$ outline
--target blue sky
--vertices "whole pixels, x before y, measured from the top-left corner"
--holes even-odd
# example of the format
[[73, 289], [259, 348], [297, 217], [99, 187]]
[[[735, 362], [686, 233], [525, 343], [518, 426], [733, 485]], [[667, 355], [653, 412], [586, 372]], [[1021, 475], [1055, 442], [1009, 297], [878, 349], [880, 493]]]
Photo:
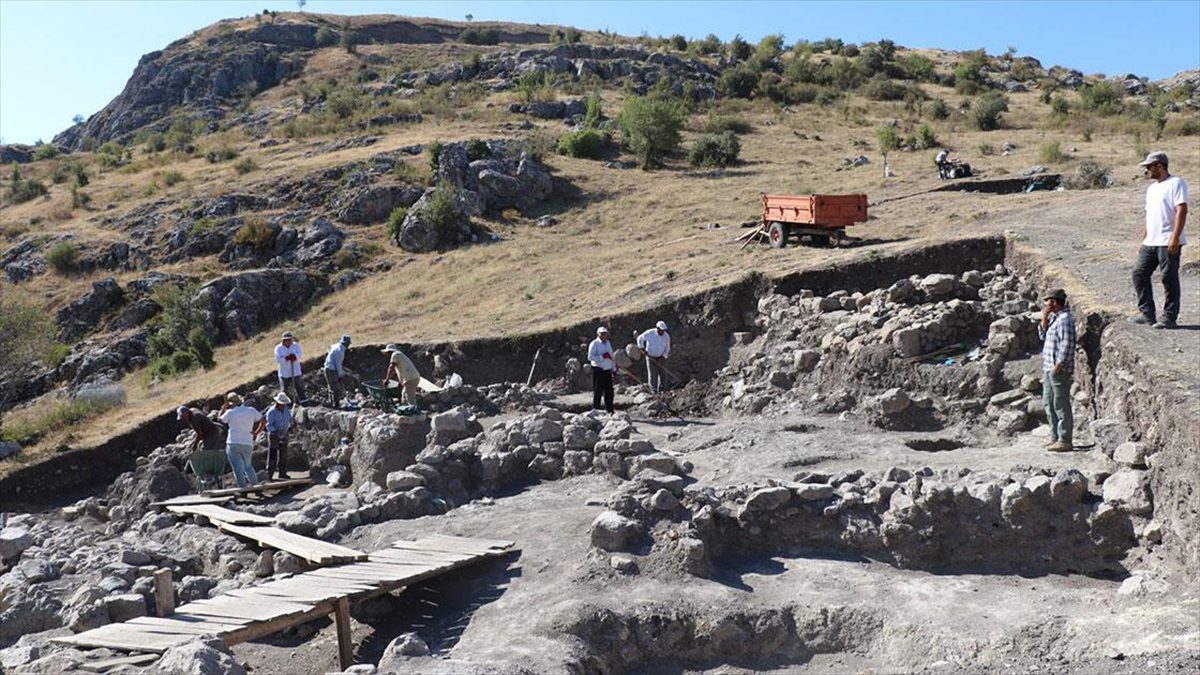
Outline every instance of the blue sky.
[[[787, 41], [833, 37], [858, 43], [887, 37], [904, 46], [956, 49], [984, 48], [995, 55], [1010, 46], [1049, 65], [1060, 64], [1091, 73], [1132, 73], [1157, 79], [1200, 66], [1200, 0], [1129, 2], [1106, 1], [1038, 2], [1029, 1], [889, 2], [604, 2], [555, 0], [414, 2], [309, 0], [306, 11], [335, 14], [396, 14], [461, 19], [470, 12], [476, 19], [560, 24], [627, 34], [703, 36], [711, 32], [726, 40], [738, 34], [753, 42], [768, 33], [783, 33]], [[46, 141], [69, 125], [74, 114], [92, 115], [120, 92], [140, 57], [221, 18], [250, 15], [267, 8], [283, 12], [297, 9], [294, 0], [131, 1], [0, 0], [0, 137], [6, 142]]]

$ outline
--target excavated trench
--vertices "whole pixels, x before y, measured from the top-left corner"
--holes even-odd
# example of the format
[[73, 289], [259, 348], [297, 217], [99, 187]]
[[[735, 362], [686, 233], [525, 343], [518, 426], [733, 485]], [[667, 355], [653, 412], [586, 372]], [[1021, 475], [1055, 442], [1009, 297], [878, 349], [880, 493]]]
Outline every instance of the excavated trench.
[[[704, 466], [736, 451], [737, 431], [697, 442], [676, 459], [689, 468], [692, 451], [698, 468], [687, 476], [668, 476], [646, 462], [607, 467], [599, 446], [583, 470], [612, 473], [623, 481], [604, 505], [638, 533], [624, 549], [647, 568], [738, 587], [738, 571], [775, 560], [864, 562], [940, 575], [1048, 576], [1051, 588], [1062, 575], [1083, 574], [1095, 579], [1124, 579], [1136, 566], [1153, 566], [1193, 583], [1200, 558], [1194, 534], [1200, 522], [1195, 419], [1177, 412], [1195, 409], [1195, 393], [1156, 386], [1155, 374], [1139, 357], [1137, 339], [1086, 307], [1075, 307], [1080, 334], [1075, 396], [1079, 438], [1088, 438], [1103, 455], [1081, 470], [1069, 458], [1051, 466], [971, 466], [979, 448], [1025, 443], [1039, 423], [1036, 333], [1030, 335], [1038, 290], [1063, 281], [1045, 275], [1038, 257], [998, 238], [980, 238], [935, 245], [893, 256], [796, 273], [770, 283], [756, 277], [631, 315], [601, 317], [556, 331], [496, 340], [406, 346], [424, 372], [433, 372], [435, 357], [474, 384], [523, 381], [537, 351], [543, 378], [573, 379], [571, 364], [599, 321], [621, 337], [664, 316], [673, 324], [678, 353], [672, 366], [694, 382], [673, 395], [673, 408], [704, 412], [721, 424], [749, 424], [748, 436], [761, 435], [762, 420], [779, 421], [775, 431], [803, 449], [796, 457], [774, 458], [781, 476], [762, 480], [716, 481]], [[571, 644], [567, 670], [586, 673], [671, 672], [729, 667], [767, 669], [811, 664], [826, 654], [886, 655], [877, 643], [896, 617], [873, 602], [800, 602], [782, 597], [728, 604], [716, 611], [680, 596], [675, 602], [582, 603], [554, 621], [553, 634]], [[177, 428], [167, 414], [95, 450], [73, 452], [0, 479], [0, 509], [45, 507], [70, 490], [103, 489], [96, 481], [132, 465], [138, 455], [174, 439]], [[560, 448], [557, 457], [529, 454], [550, 471], [520, 480], [555, 480], [572, 473]], [[378, 365], [377, 346], [362, 346], [348, 355], [349, 368], [367, 374]], [[880, 466], [871, 459], [885, 446], [909, 463]], [[470, 468], [472, 478], [479, 458], [465, 455], [442, 458]], [[633, 415], [663, 412], [650, 402], [635, 407]], [[588, 558], [616, 577], [604, 554]], [[456, 495], [460, 504], [479, 495]]]

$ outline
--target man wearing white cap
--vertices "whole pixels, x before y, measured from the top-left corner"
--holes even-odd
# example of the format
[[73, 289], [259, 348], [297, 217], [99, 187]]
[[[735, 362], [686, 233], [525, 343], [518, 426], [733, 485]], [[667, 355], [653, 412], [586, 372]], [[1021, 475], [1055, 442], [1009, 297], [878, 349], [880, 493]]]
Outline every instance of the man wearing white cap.
[[613, 376], [616, 366], [607, 328], [602, 326], [597, 329], [597, 336], [590, 344], [588, 350], [588, 359], [592, 368], [593, 380], [593, 409], [601, 409], [601, 403], [603, 398], [604, 409], [610, 413], [614, 413], [614, 391]]
[[290, 408], [291, 400], [284, 392], [279, 392], [274, 398], [274, 404], [266, 411], [264, 416], [258, 424], [256, 433], [266, 431], [268, 436], [267, 475], [268, 481], [277, 471], [279, 480], [287, 480], [291, 477], [287, 474], [287, 457], [289, 433], [293, 420]]
[[342, 386], [344, 375], [343, 363], [347, 349], [351, 343], [351, 336], [343, 335], [340, 341], [332, 345], [329, 350], [323, 368], [325, 377], [330, 393], [332, 407], [337, 408], [344, 393]]
[[291, 332], [287, 331], [282, 334], [281, 341], [276, 347], [274, 351], [278, 369], [278, 376], [280, 383], [280, 390], [287, 393], [289, 383], [292, 387], [296, 401], [304, 401], [301, 367], [302, 351], [300, 346]]
[[637, 337], [637, 343], [645, 358], [646, 362], [649, 387], [653, 393], [661, 393], [665, 365], [670, 353], [671, 342], [667, 324], [660, 320], [655, 327], [646, 331]]
[[403, 388], [403, 395], [402, 402], [409, 405], [417, 405], [418, 386], [420, 379], [420, 374], [411, 360], [396, 344], [388, 344], [381, 352], [390, 354], [389, 363], [385, 380], [385, 386], [397, 380]]
[[[1184, 229], [1188, 205], [1188, 186], [1182, 178], [1170, 174], [1168, 170], [1169, 159], [1165, 152], [1151, 152], [1140, 165], [1146, 177], [1154, 181], [1146, 191], [1143, 237], [1132, 276], [1140, 316], [1131, 318], [1132, 323], [1148, 324], [1157, 329], [1176, 329], [1181, 300], [1179, 274], [1182, 246], [1186, 244]], [[1162, 284], [1166, 295], [1161, 321], [1158, 320], [1152, 285], [1152, 275], [1156, 267], [1160, 270]]]
[[234, 392], [229, 392], [226, 396], [226, 401], [220, 412], [219, 419], [229, 427], [226, 453], [233, 471], [238, 487], [247, 487], [259, 483], [252, 464], [253, 440], [255, 426], [263, 419], [261, 413], [252, 407], [245, 405], [241, 396]]

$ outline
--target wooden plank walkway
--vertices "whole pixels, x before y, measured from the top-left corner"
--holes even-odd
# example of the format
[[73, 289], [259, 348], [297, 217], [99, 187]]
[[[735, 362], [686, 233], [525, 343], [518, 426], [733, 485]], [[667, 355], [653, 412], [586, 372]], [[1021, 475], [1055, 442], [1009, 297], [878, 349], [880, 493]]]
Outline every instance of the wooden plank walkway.
[[53, 638], [54, 642], [88, 648], [100, 647], [132, 652], [159, 653], [201, 635], [215, 635], [232, 645], [266, 636], [293, 625], [303, 623], [333, 613], [338, 621], [342, 669], [349, 667], [349, 603], [389, 592], [482, 560], [514, 552], [514, 542], [435, 535], [413, 541], [398, 541], [391, 547], [370, 553], [367, 561], [324, 568], [275, 580], [181, 606], [170, 617], [142, 617], [123, 623], [108, 625], [72, 636]]
[[266, 516], [233, 510], [214, 504], [184, 504], [182, 505], [167, 505], [166, 509], [173, 513], [181, 515], [203, 516], [212, 521], [217, 521], [234, 525], [274, 525], [275, 517]]
[[207, 497], [240, 496], [274, 490], [280, 490], [295, 487], [311, 485], [315, 482], [310, 478], [302, 478], [271, 482], [266, 482], [247, 487], [229, 488], [202, 491], [201, 495]]
[[367, 560], [367, 554], [356, 550], [297, 534], [275, 527], [238, 525], [213, 519], [212, 524], [222, 531], [248, 539], [263, 547], [267, 547], [285, 551], [315, 564], [322, 565]]

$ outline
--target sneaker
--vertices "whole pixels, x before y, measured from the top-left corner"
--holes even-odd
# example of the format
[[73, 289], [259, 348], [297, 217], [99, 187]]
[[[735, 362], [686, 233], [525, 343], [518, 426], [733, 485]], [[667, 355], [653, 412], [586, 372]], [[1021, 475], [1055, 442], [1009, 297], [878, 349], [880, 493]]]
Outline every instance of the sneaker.
[[1131, 323], [1139, 325], [1152, 325], [1156, 323], [1156, 319], [1152, 317], [1148, 317], [1141, 315], [1131, 317], [1127, 320]]
[[288, 474], [284, 473], [280, 473], [278, 477], [278, 480], [291, 480], [291, 478]]
[[1152, 328], [1161, 330], [1165, 329], [1169, 330], [1178, 328], [1176, 321], [1172, 320], [1164, 320], [1152, 324]]
[[1071, 452], [1073, 449], [1072, 442], [1063, 440], [1049, 446], [1046, 449], [1051, 452]]
[[1042, 448], [1051, 448], [1059, 443], [1058, 439], [1050, 439], [1042, 444]]

